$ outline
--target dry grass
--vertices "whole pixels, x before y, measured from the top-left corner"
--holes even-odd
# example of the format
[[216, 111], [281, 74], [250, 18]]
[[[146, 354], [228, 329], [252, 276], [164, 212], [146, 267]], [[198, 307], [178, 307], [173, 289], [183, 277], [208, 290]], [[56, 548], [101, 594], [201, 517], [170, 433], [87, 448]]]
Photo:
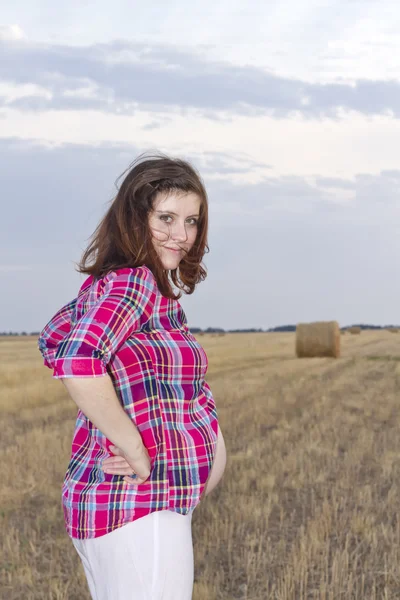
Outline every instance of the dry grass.
[[[208, 378], [216, 399], [229, 456], [227, 470], [222, 483], [195, 512], [193, 519], [196, 567], [194, 600], [279, 600], [400, 599], [400, 453], [399, 418], [400, 354], [396, 338], [383, 332], [364, 332], [362, 336], [345, 336], [342, 340], [342, 358], [334, 360], [327, 358], [295, 359], [295, 334], [231, 334], [220, 337], [201, 336], [211, 362]], [[76, 409], [59, 382], [43, 366], [33, 338], [22, 341], [0, 340], [0, 399], [2, 410], [0, 478], [2, 482], [0, 501], [1, 528], [0, 593], [3, 600], [89, 600], [81, 563], [64, 529], [60, 501], [60, 488], [68, 460]]]

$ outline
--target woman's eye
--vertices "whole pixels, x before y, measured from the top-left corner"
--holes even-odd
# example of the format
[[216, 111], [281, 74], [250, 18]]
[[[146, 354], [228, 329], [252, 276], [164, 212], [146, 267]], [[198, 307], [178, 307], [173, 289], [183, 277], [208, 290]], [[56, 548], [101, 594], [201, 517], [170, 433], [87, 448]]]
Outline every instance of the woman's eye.
[[[168, 219], [172, 219], [172, 216], [170, 215], [160, 215], [160, 220], [161, 220], [165, 222], [169, 222]], [[198, 220], [196, 218], [192, 218], [187, 220], [192, 224], [190, 225], [196, 225], [198, 224]]]

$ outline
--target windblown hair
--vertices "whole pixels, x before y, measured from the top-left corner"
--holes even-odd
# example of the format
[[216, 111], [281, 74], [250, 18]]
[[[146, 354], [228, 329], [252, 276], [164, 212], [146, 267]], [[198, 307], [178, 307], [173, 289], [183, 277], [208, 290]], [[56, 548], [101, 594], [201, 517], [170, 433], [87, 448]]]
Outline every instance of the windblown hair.
[[[207, 244], [208, 226], [208, 200], [205, 187], [200, 176], [193, 166], [186, 161], [169, 157], [158, 152], [149, 156], [141, 154], [116, 181], [117, 193], [107, 211], [92, 235], [92, 240], [77, 264], [77, 272], [93, 275], [95, 279], [102, 277], [110, 271], [121, 268], [145, 265], [152, 271], [160, 291], [164, 296], [178, 300], [182, 293], [174, 294], [168, 275], [153, 245], [151, 232], [149, 226], [149, 214], [153, 207], [154, 201], [158, 193], [181, 192], [191, 192], [197, 194], [201, 201], [196, 240], [189, 252], [184, 255], [178, 268], [170, 271], [172, 280], [175, 286], [187, 294], [192, 294], [197, 284], [205, 279], [207, 274], [201, 263], [204, 254], [210, 250]], [[125, 175], [120, 187], [117, 182]]]

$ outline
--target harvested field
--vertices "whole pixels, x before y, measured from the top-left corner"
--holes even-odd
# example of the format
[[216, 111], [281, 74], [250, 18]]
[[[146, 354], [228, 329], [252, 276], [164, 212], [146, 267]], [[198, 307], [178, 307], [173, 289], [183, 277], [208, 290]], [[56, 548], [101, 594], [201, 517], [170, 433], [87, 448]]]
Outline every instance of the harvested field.
[[[341, 340], [341, 358], [295, 358], [295, 333], [227, 334], [223, 336], [200, 336], [209, 358], [208, 381], [215, 396], [228, 453], [227, 470], [219, 487], [196, 509], [193, 518], [195, 557], [195, 600], [223, 600], [400, 599], [400, 399], [400, 350], [397, 338], [384, 331], [363, 331], [361, 335], [344, 335]], [[68, 462], [76, 408], [60, 382], [52, 379], [50, 371], [44, 367], [34, 338], [0, 339], [0, 396], [1, 410], [0, 468], [1, 486], [0, 597], [5, 600], [90, 600], [78, 556], [64, 530], [60, 501], [61, 485]]]

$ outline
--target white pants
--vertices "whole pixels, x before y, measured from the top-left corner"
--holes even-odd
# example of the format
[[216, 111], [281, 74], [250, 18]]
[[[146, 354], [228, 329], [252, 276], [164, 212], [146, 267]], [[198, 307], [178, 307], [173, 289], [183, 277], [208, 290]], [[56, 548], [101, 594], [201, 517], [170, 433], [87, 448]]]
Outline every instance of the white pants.
[[71, 539], [82, 561], [90, 592], [93, 600], [192, 600], [194, 570], [191, 521], [192, 513], [184, 515], [168, 510], [162, 510], [151, 513], [98, 538], [86, 539]]

